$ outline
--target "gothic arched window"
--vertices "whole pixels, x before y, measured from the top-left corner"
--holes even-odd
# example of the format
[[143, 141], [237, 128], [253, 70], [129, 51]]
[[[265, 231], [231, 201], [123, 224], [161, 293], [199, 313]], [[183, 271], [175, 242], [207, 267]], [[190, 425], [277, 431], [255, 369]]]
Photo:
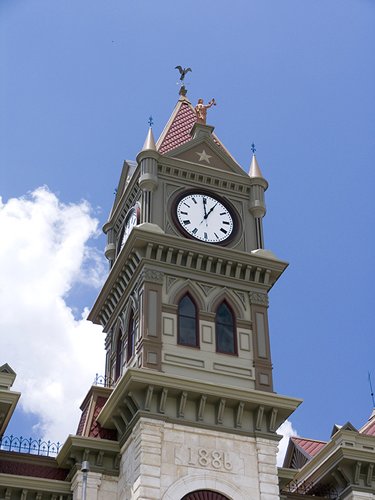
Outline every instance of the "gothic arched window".
[[134, 319], [134, 314], [132, 309], [128, 323], [127, 342], [127, 361], [129, 361], [132, 357], [134, 353], [135, 344], [135, 340], [136, 326]]
[[220, 353], [237, 354], [237, 346], [235, 322], [233, 313], [226, 301], [223, 301], [218, 307], [216, 311], [215, 323], [216, 327], [216, 351]]
[[199, 347], [198, 325], [198, 321], [197, 308], [195, 303], [189, 294], [187, 292], [181, 299], [178, 304], [178, 344], [188, 346], [195, 347]]
[[122, 343], [123, 341], [121, 328], [118, 332], [116, 344], [115, 366], [114, 380], [116, 381], [120, 376], [121, 375], [122, 367], [122, 356], [123, 352], [122, 351], [123, 347]]

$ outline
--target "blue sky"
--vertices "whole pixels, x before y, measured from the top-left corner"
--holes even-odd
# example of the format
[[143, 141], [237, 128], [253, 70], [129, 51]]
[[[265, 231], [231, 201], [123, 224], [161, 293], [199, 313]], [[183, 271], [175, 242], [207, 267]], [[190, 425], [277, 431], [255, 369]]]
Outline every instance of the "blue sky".
[[[155, 137], [161, 132], [178, 98], [176, 65], [189, 66], [194, 70], [188, 74], [188, 97], [195, 103], [199, 97], [215, 98], [218, 105], [210, 110], [208, 122], [214, 125], [216, 134], [246, 170], [251, 160], [250, 142], [256, 142], [258, 161], [270, 185], [266, 197], [268, 211], [264, 223], [266, 247], [291, 264], [270, 294], [270, 321], [275, 389], [280, 393], [305, 399], [291, 420], [299, 435], [327, 440], [334, 423], [350, 422], [359, 427], [370, 414], [372, 405], [366, 372], [371, 371], [375, 385], [373, 284], [374, 278], [374, 166], [375, 67], [373, 62], [375, 5], [372, 0], [248, 0], [199, 2], [99, 0], [62, 1], [38, 0], [0, 0], [0, 193], [5, 208], [12, 198], [22, 219], [43, 201], [56, 218], [43, 237], [47, 237], [61, 223], [69, 233], [72, 215], [68, 208], [78, 210], [87, 231], [75, 251], [82, 259], [69, 267], [69, 278], [58, 286], [56, 302], [75, 315], [67, 320], [73, 330], [79, 323], [83, 309], [92, 305], [105, 271], [99, 257], [105, 244], [103, 237], [97, 236], [94, 219], [99, 227], [106, 221], [124, 159], [134, 159], [146, 137], [148, 116], [153, 115]], [[38, 424], [43, 405], [29, 398], [9, 430], [28, 435], [30, 423]], [[8, 338], [2, 361], [9, 362], [21, 378], [30, 376], [23, 369], [30, 354], [27, 348], [17, 350]], [[13, 330], [12, 338], [32, 344], [37, 334], [30, 319], [26, 329], [17, 326], [11, 318], [1, 324], [3, 339]], [[17, 294], [18, 272], [12, 278], [14, 292], [6, 307], [22, 313], [23, 302]], [[76, 379], [91, 379], [105, 368], [93, 362], [74, 375]], [[51, 344], [60, 354], [68, 346], [57, 335]], [[50, 193], [32, 197], [29, 193], [42, 186], [48, 186]], [[12, 225], [3, 228], [3, 239], [13, 241]], [[16, 269], [19, 261], [12, 262], [9, 250], [7, 266]], [[34, 370], [38, 372], [40, 360], [35, 350]], [[81, 278], [76, 280], [74, 266], [79, 266]], [[69, 387], [59, 388], [69, 397]], [[24, 410], [37, 414], [25, 417]], [[31, 218], [28, 227], [34, 237]], [[57, 426], [48, 429], [58, 433]]]

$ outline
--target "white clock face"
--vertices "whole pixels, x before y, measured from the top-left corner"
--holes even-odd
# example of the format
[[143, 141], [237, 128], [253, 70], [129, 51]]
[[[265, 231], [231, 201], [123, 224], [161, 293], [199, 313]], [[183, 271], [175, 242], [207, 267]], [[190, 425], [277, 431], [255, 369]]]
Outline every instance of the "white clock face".
[[202, 193], [192, 193], [183, 197], [178, 203], [176, 209], [177, 219], [183, 230], [193, 237], [201, 241], [212, 243], [220, 243], [226, 241], [232, 234], [234, 230], [234, 223], [233, 218], [229, 210], [223, 203], [212, 196]]
[[138, 223], [138, 216], [137, 207], [132, 207], [128, 213], [126, 217], [125, 222], [123, 228], [120, 247], [119, 252], [121, 251], [133, 227], [137, 225]]

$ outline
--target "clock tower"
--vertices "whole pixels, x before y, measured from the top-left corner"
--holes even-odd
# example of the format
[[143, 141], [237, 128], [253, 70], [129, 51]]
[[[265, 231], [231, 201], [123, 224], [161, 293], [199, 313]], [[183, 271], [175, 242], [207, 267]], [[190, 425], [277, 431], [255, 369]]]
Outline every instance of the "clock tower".
[[134, 162], [125, 160], [112, 210], [104, 229], [107, 236], [106, 255], [110, 265], [109, 275], [89, 315], [89, 320], [101, 325], [106, 333], [106, 380], [111, 382], [110, 394], [97, 416], [97, 425], [116, 436], [120, 446], [117, 498], [121, 500], [257, 499], [270, 500], [279, 498], [276, 458], [278, 438], [276, 430], [301, 401], [276, 394], [273, 389], [272, 370], [267, 314], [269, 291], [288, 265], [263, 247], [262, 219], [265, 213], [264, 193], [268, 186], [254, 155], [248, 173], [243, 170], [222, 143], [182, 92], [173, 113], [156, 143], [150, 126], [144, 146]]

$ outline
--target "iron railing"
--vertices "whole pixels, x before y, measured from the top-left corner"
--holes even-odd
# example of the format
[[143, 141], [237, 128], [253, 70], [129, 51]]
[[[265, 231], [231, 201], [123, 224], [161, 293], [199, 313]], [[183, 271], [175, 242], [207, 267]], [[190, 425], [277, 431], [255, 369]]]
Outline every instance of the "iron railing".
[[335, 487], [331, 485], [321, 485], [323, 484], [314, 485], [314, 483], [307, 481], [299, 482], [292, 480], [283, 488], [283, 492], [296, 493], [294, 494], [313, 496], [327, 498], [334, 500], [338, 498], [338, 493]]
[[41, 439], [26, 438], [22, 437], [18, 437], [12, 435], [8, 436], [4, 436], [0, 437], [0, 451], [7, 451], [30, 454], [49, 457], [55, 457], [59, 452], [61, 445], [59, 442], [55, 443], [50, 441], [45, 441]]
[[110, 377], [97, 374], [96, 375], [93, 384], [93, 385], [97, 385], [109, 388], [112, 388], [115, 384], [115, 383]]

